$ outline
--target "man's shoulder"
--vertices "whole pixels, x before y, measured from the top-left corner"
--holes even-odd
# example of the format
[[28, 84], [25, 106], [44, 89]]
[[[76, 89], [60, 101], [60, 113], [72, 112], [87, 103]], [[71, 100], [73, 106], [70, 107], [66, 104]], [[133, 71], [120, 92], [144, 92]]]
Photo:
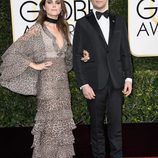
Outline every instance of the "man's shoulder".
[[78, 18], [77, 22], [81, 22], [85, 21], [94, 14], [92, 13], [94, 12], [89, 12], [91, 13], [87, 14], [79, 19]]
[[111, 12], [110, 11], [110, 15], [111, 17], [117, 19], [115, 20], [119, 20], [124, 21], [126, 19], [124, 17], [118, 14]]

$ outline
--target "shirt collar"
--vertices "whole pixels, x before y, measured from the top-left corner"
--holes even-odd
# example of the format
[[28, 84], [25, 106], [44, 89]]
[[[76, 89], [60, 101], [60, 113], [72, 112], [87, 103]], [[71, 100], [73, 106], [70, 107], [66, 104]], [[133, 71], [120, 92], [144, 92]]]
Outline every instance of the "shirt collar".
[[[98, 21], [97, 17], [96, 16], [96, 11], [100, 12], [100, 11], [94, 8], [92, 9], [94, 10], [92, 10], [97, 21]], [[106, 8], [103, 12], [107, 10]], [[107, 17], [107, 19], [108, 19], [108, 18]], [[99, 20], [100, 20], [100, 19], [99, 18]]]

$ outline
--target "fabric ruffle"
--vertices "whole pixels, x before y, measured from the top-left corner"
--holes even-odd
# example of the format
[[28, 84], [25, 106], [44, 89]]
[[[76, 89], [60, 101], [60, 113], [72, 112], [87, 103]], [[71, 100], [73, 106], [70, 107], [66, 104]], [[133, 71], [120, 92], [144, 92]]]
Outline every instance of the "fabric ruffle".
[[32, 147], [34, 148], [33, 154], [33, 158], [72, 158], [75, 153], [74, 152], [73, 144], [74, 142], [74, 137], [72, 131], [72, 130], [76, 128], [75, 124], [72, 118], [73, 117], [72, 112], [70, 108], [70, 104], [61, 104], [60, 100], [58, 106], [54, 106], [58, 104], [53, 104], [53, 100], [43, 100], [39, 99], [37, 113], [35, 119], [35, 124], [32, 130], [32, 134], [34, 135], [34, 139]]

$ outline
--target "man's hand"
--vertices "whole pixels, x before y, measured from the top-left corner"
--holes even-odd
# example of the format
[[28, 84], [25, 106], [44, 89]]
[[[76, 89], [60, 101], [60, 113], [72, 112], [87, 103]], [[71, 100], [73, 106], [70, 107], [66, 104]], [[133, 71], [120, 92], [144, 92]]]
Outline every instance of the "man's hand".
[[129, 81], [125, 81], [124, 87], [123, 91], [122, 91], [125, 96], [127, 97], [131, 94], [132, 90], [132, 83]]
[[83, 94], [85, 98], [90, 100], [95, 99], [95, 94], [92, 88], [87, 84], [83, 86], [82, 89]]

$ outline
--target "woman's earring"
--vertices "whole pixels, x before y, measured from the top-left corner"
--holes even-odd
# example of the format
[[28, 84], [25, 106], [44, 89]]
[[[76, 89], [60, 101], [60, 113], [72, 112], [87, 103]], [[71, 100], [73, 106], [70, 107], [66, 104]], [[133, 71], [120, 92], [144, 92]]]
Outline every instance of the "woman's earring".
[[43, 8], [44, 13], [46, 11], [44, 7]]
[[61, 10], [60, 15], [63, 16], [64, 16], [64, 14], [63, 10]]

